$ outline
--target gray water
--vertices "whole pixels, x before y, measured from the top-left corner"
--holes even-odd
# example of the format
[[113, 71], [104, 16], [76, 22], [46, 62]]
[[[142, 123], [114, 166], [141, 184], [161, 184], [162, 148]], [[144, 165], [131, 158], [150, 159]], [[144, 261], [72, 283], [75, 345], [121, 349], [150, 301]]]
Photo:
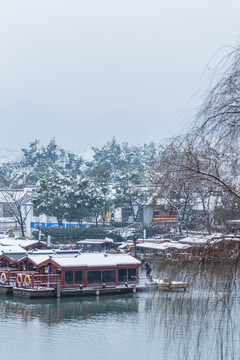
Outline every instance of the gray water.
[[240, 333], [239, 321], [240, 299], [236, 292], [225, 298], [225, 289], [219, 289], [218, 294], [193, 286], [187, 293], [179, 292], [172, 293], [160, 292], [152, 292], [115, 296], [84, 298], [71, 298], [32, 300], [26, 300], [5, 296], [0, 297], [0, 340], [1, 358], [14, 359], [55, 359], [60, 360], [67, 359], [83, 359], [88, 360], [99, 359], [112, 360], [127, 359], [150, 360], [159, 359], [203, 360], [216, 359], [240, 359], [239, 337]]

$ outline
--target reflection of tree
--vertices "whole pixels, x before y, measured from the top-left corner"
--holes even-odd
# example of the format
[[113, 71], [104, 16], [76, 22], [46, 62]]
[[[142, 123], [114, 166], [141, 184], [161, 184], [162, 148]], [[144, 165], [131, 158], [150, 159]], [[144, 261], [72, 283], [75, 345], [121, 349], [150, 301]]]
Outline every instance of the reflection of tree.
[[[151, 300], [150, 310], [156, 315], [152, 316], [154, 329], [160, 327], [164, 337], [162, 344], [164, 347], [164, 358], [193, 359], [234, 359], [238, 358], [238, 349], [236, 344], [240, 328], [238, 320], [240, 305], [238, 297], [240, 268], [237, 261], [231, 263], [227, 262], [209, 262], [195, 260], [194, 262], [182, 264], [165, 264], [161, 263], [159, 267], [159, 278], [167, 276], [180, 281], [186, 280], [190, 282], [190, 287], [187, 293], [179, 292], [160, 292], [158, 297], [155, 295]], [[145, 306], [149, 309], [149, 299]]]

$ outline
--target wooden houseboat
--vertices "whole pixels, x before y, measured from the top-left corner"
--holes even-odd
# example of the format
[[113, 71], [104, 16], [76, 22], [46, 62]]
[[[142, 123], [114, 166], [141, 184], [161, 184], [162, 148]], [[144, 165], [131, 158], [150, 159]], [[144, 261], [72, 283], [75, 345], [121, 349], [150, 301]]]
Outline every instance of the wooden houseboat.
[[104, 252], [113, 248], [115, 248], [115, 244], [113, 240], [108, 238], [104, 238], [106, 239], [87, 239], [79, 241], [76, 244], [77, 249], [82, 251], [83, 252]]
[[219, 259], [238, 259], [240, 254], [240, 236], [215, 234], [215, 235], [189, 237], [179, 240], [179, 243], [183, 244], [187, 244], [192, 246], [192, 252], [194, 256], [203, 257], [210, 260]]
[[141, 259], [156, 260], [177, 260], [181, 259], [183, 260], [192, 258], [192, 246], [187, 244], [179, 244], [178, 242], [170, 241], [165, 242], [159, 243], [155, 243], [147, 242], [141, 243], [136, 245], [136, 256]]
[[99, 293], [113, 293], [134, 291], [133, 289], [139, 282], [139, 268], [142, 263], [130, 255], [120, 254], [120, 255], [100, 253], [80, 253], [74, 256], [62, 256], [56, 255], [50, 256], [44, 255], [34, 256], [27, 256], [19, 261], [19, 270], [16, 276], [16, 283], [13, 289], [13, 294], [17, 296], [27, 297], [42, 296], [88, 295]]

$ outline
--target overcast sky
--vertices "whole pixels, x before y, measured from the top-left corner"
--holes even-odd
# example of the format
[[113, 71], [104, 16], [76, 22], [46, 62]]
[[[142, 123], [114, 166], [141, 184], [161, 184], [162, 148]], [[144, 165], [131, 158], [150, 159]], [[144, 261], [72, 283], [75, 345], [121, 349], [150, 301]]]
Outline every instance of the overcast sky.
[[235, 46], [240, 37], [240, 0], [203, 0], [199, 1], [185, 0], [157, 0], [64, 0], [0, 0], [0, 121], [1, 125], [0, 138], [0, 148], [18, 149], [28, 146], [29, 142], [38, 139], [45, 146], [54, 136], [57, 143], [66, 149], [80, 152], [93, 146], [101, 146], [115, 136], [118, 142], [126, 141], [130, 144], [143, 144], [173, 136], [184, 130], [194, 115], [200, 102], [199, 89], [206, 73], [204, 70], [210, 71], [226, 50], [225, 46]]

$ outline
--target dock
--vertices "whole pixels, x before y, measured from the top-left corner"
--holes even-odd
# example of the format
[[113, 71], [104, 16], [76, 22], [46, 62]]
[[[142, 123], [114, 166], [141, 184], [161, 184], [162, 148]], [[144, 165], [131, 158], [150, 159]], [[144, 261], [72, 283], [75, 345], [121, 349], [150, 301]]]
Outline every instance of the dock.
[[170, 291], [179, 290], [187, 291], [189, 285], [187, 282], [183, 282], [173, 281], [172, 280], [168, 278], [166, 278], [159, 280], [155, 280], [154, 283], [156, 287], [162, 290]]
[[146, 291], [152, 291], [156, 290], [156, 283], [145, 278], [140, 278], [138, 284], [130, 284], [126, 283], [121, 285], [117, 285], [85, 287], [64, 288], [60, 288], [60, 283], [50, 285], [40, 286], [36, 284], [32, 287], [22, 287], [16, 286], [17, 284], [11, 286], [9, 285], [0, 285], [0, 294], [12, 294], [16, 297], [27, 298], [37, 298], [56, 297], [79, 296], [77, 297], [91, 296], [114, 295], [121, 294], [134, 293]]

